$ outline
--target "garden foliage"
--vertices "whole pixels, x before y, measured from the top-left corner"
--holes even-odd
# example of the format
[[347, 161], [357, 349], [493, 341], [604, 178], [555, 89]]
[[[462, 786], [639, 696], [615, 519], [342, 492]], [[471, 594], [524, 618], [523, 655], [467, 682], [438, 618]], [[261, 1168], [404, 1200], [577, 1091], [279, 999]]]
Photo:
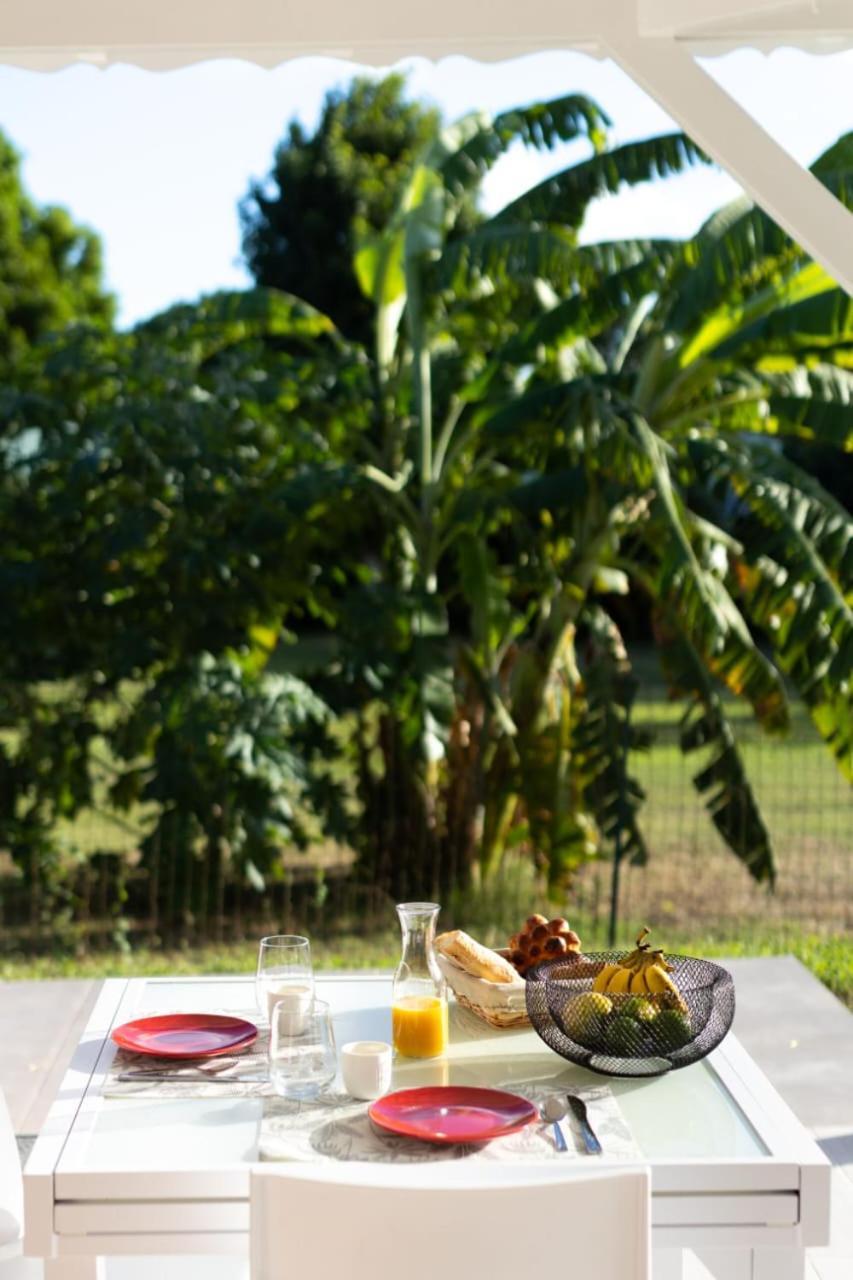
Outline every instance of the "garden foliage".
[[[110, 756], [110, 803], [150, 814], [141, 852], [157, 894], [164, 845], [213, 869], [197, 891], [221, 896], [222, 868], [258, 883], [277, 872], [282, 845], [332, 834], [355, 848], [362, 876], [398, 895], [444, 893], [496, 870], [510, 849], [526, 850], [555, 887], [615, 838], [635, 861], [648, 857], [630, 754], [644, 745], [629, 716], [636, 686], [614, 607], [630, 588], [651, 611], [671, 692], [684, 703], [681, 747], [696, 758], [695, 787], [721, 837], [759, 881], [775, 876], [771, 842], [738, 749], [728, 698], [744, 698], [768, 733], [785, 731], [790, 692], [803, 698], [841, 769], [853, 776], [850, 515], [778, 447], [786, 435], [844, 450], [853, 447], [853, 303], [766, 216], [743, 199], [720, 211], [690, 239], [581, 244], [584, 213], [597, 196], [678, 172], [704, 158], [681, 133], [609, 148], [605, 113], [587, 97], [575, 95], [441, 128], [394, 172], [395, 201], [382, 224], [355, 219], [353, 270], [369, 311], [350, 325], [288, 293], [262, 288], [174, 308], [127, 335], [81, 329], [37, 349], [2, 404], [2, 744], [0, 840], [27, 871], [49, 846], [54, 817], [93, 804], [96, 753]], [[582, 157], [488, 218], [471, 216], [483, 176], [515, 142], [542, 148], [576, 141]], [[850, 139], [842, 140], [814, 168], [841, 199], [850, 200]]]

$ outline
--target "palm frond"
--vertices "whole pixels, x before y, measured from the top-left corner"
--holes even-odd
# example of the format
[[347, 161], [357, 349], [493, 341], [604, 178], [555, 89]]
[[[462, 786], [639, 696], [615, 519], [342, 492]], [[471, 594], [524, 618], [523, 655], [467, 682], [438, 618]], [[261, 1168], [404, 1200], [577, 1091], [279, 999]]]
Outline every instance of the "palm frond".
[[825, 296], [835, 291], [835, 283], [822, 267], [810, 261], [803, 263], [798, 261], [792, 270], [778, 278], [772, 278], [742, 300], [725, 298], [719, 306], [702, 316], [699, 325], [678, 350], [673, 363], [681, 370], [703, 358], [709, 356], [720, 362], [731, 356], [740, 346], [756, 342], [758, 326], [771, 317], [789, 313], [806, 301]]
[[585, 705], [574, 736], [575, 751], [585, 780], [584, 792], [600, 830], [607, 839], [619, 845], [621, 856], [634, 865], [644, 865], [648, 859], [648, 848], [638, 822], [639, 811], [645, 798], [645, 792], [629, 771], [630, 753], [650, 746], [650, 735], [631, 724], [630, 714], [639, 684], [633, 673], [624, 643], [616, 625], [599, 606], [591, 606], [584, 611], [586, 638], [584, 670]]
[[189, 349], [196, 348], [198, 357], [203, 359], [214, 352], [248, 339], [260, 337], [287, 337], [299, 341], [309, 341], [324, 337], [339, 338], [336, 327], [330, 318], [296, 296], [273, 289], [259, 287], [248, 290], [213, 294], [196, 303], [178, 304], [137, 326], [134, 332], [141, 337], [150, 337]]
[[687, 333], [724, 299], [736, 301], [765, 281], [769, 274], [778, 274], [786, 264], [800, 258], [801, 252], [782, 229], [761, 209], [745, 197], [740, 197], [712, 215], [692, 240], [685, 245], [684, 266], [677, 276], [677, 287], [671, 291], [671, 304], [667, 314], [667, 326], [677, 333]]
[[[772, 218], [745, 196], [740, 196], [713, 214], [685, 246], [685, 264], [673, 293], [673, 304], [668, 313], [668, 324], [675, 332], [686, 332], [725, 298], [730, 304], [740, 302], [770, 279], [778, 279], [797, 261], [808, 261], [804, 252]], [[849, 207], [853, 204], [853, 134], [848, 134], [811, 166], [811, 170], [840, 201]]]
[[708, 158], [687, 135], [679, 132], [628, 143], [602, 153], [553, 175], [508, 204], [493, 218], [492, 222], [523, 222], [528, 220], [579, 227], [590, 202], [600, 196], [614, 193], [626, 185], [633, 186], [657, 178], [679, 173], [698, 161], [708, 163]]
[[778, 305], [755, 321], [744, 326], [711, 347], [710, 352], [716, 360], [724, 360], [758, 351], [764, 354], [776, 352], [786, 355], [801, 349], [816, 350], [830, 348], [843, 343], [853, 343], [853, 298], [839, 288], [824, 288], [812, 295], [787, 305]]
[[664, 670], [674, 692], [689, 701], [680, 725], [680, 747], [685, 754], [703, 751], [706, 757], [702, 768], [693, 778], [693, 783], [703, 800], [713, 823], [728, 846], [744, 865], [755, 880], [773, 885], [776, 874], [775, 862], [768, 832], [747, 776], [732, 726], [725, 712], [725, 707], [700, 656], [680, 631], [670, 615], [662, 629], [667, 638], [661, 653]]
[[822, 181], [829, 175], [842, 172], [853, 173], [853, 130], [843, 135], [825, 151], [818, 158], [811, 166], [811, 171], [820, 177]]
[[438, 282], [441, 287], [459, 289], [480, 278], [527, 280], [543, 278], [558, 281], [564, 288], [572, 281], [575, 269], [576, 241], [573, 232], [563, 227], [550, 227], [524, 223], [487, 224], [469, 234], [450, 241], [444, 248], [436, 268]]
[[744, 552], [735, 569], [739, 590], [749, 616], [771, 639], [779, 662], [810, 709], [814, 721], [847, 776], [853, 777], [853, 701], [850, 684], [853, 667], [853, 613], [849, 601], [849, 585], [853, 580], [853, 521], [841, 505], [830, 498], [816, 481], [769, 447], [732, 440], [694, 440], [690, 445], [698, 468], [711, 486], [729, 487], [742, 505], [736, 524]]
[[455, 194], [474, 188], [514, 142], [520, 141], [523, 145], [541, 150], [582, 137], [588, 138], [598, 150], [602, 144], [611, 119], [586, 95], [572, 94], [557, 99], [508, 110], [493, 117], [483, 112], [460, 123], [466, 127], [461, 135], [453, 130], [459, 126], [443, 131], [431, 161], [440, 171], [449, 190]]
[[801, 365], [788, 372], [764, 371], [760, 365], [755, 369], [737, 369], [723, 375], [711, 386], [703, 386], [693, 403], [660, 423], [669, 438], [676, 432], [685, 432], [707, 427], [728, 432], [739, 431], [771, 436], [794, 435], [846, 450], [853, 450], [853, 371], [830, 364]]
[[635, 303], [659, 287], [665, 276], [669, 258], [663, 253], [656, 254], [604, 278], [598, 287], [581, 291], [561, 302], [530, 323], [507, 344], [500, 354], [502, 358], [520, 364], [534, 357], [539, 349], [558, 345], [581, 335], [592, 338], [619, 322]]

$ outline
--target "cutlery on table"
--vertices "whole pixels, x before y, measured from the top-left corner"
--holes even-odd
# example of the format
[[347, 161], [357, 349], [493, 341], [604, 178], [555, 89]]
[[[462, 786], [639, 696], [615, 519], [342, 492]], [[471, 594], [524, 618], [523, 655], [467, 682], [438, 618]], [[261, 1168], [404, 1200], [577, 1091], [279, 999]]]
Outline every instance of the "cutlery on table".
[[602, 1154], [602, 1147], [589, 1122], [586, 1103], [578, 1095], [567, 1094], [566, 1098], [569, 1106], [578, 1123], [587, 1154]]
[[566, 1107], [560, 1098], [556, 1095], [552, 1095], [546, 1101], [540, 1113], [543, 1119], [552, 1125], [554, 1139], [557, 1150], [564, 1153], [568, 1151], [566, 1140], [559, 1123], [566, 1115]]
[[201, 1074], [192, 1076], [169, 1073], [139, 1072], [128, 1071], [117, 1075], [118, 1082], [127, 1082], [142, 1083], [148, 1081], [157, 1082], [198, 1084], [205, 1083], [223, 1084], [240, 1083], [263, 1084], [269, 1083], [266, 1077], [230, 1076], [210, 1074]]

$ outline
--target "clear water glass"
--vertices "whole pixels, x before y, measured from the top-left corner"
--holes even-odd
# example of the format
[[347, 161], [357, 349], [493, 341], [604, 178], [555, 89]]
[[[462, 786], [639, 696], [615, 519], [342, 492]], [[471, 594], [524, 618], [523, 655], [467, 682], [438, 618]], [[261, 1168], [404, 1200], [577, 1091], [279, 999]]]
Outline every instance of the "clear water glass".
[[269, 935], [260, 940], [255, 986], [257, 1007], [262, 1017], [269, 1020], [275, 1004], [285, 998], [291, 1001], [296, 1008], [305, 1012], [310, 1008], [314, 995], [314, 977], [309, 940], [302, 935]]
[[277, 1094], [282, 1097], [302, 1099], [314, 1097], [331, 1084], [336, 1075], [337, 1059], [333, 1027], [329, 1005], [315, 999], [310, 1010], [296, 1019], [288, 1003], [279, 1003], [273, 1007], [270, 1026], [270, 1079]]

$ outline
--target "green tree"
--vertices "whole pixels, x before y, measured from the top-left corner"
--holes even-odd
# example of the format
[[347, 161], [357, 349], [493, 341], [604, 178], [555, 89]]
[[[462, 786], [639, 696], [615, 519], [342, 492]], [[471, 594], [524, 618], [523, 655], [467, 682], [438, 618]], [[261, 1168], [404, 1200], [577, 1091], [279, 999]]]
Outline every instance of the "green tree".
[[[511, 844], [526, 842], [557, 884], [617, 829], [630, 856], [643, 860], [646, 850], [637, 816], [642, 795], [628, 772], [630, 749], [640, 745], [627, 720], [636, 683], [608, 601], [634, 583], [654, 609], [672, 690], [685, 701], [681, 747], [702, 757], [694, 782], [719, 833], [758, 880], [773, 881], [771, 842], [743, 765], [723, 693], [745, 698], [767, 731], [783, 731], [788, 715], [783, 675], [791, 679], [846, 774], [853, 772], [849, 678], [853, 648], [850, 518], [810, 477], [779, 454], [774, 437], [788, 433], [851, 448], [851, 301], [760, 212], [744, 201], [722, 212], [688, 242], [578, 244], [577, 230], [594, 196], [681, 169], [698, 155], [681, 134], [602, 150], [605, 119], [592, 102], [574, 97], [490, 117], [477, 115], [443, 131], [416, 164], [393, 218], [380, 235], [363, 239], [355, 259], [360, 281], [376, 308], [376, 428], [358, 441], [365, 482], [385, 520], [385, 538], [334, 619], [336, 649], [321, 687], [332, 706], [376, 704], [361, 720], [362, 790], [367, 816], [360, 839], [364, 869], [396, 892], [446, 891], [478, 865], [488, 873]], [[580, 136], [592, 143], [590, 155], [517, 198], [487, 222], [462, 234], [447, 234], [455, 211], [515, 137], [538, 146]], [[816, 164], [818, 176], [845, 199], [850, 193], [846, 142]]]
[[315, 131], [310, 136], [298, 121], [292, 122], [275, 155], [272, 171], [264, 181], [253, 183], [241, 206], [244, 254], [256, 284], [291, 292], [327, 313], [345, 336], [370, 343], [373, 316], [369, 301], [361, 294], [353, 271], [354, 235], [367, 230], [378, 231], [387, 224], [416, 157], [438, 129], [439, 112], [405, 99], [405, 78], [397, 73], [380, 80], [358, 78], [346, 89], [328, 93]]
[[103, 288], [101, 243], [94, 232], [76, 225], [66, 211], [57, 207], [37, 208], [21, 185], [19, 156], [9, 141], [0, 133], [0, 363], [16, 359], [26, 347], [48, 332], [61, 329], [76, 320], [107, 324], [113, 317], [113, 301]]
[[[222, 841], [274, 866], [276, 841], [242, 840], [249, 803], [270, 806], [281, 751], [304, 738], [307, 761], [342, 754], [356, 771], [359, 808], [347, 808], [319, 774], [304, 771], [304, 797], [357, 847], [363, 876], [397, 894], [443, 894], [522, 847], [558, 885], [619, 830], [628, 856], [644, 858], [639, 789], [631, 778], [633, 673], [610, 606], [632, 583], [650, 599], [673, 692], [684, 700], [682, 749], [702, 757], [695, 784], [721, 835], [759, 881], [774, 878], [771, 844], [741, 759], [725, 693], [747, 699], [764, 728], [782, 732], [788, 719], [784, 675], [801, 694], [844, 771], [851, 772], [850, 517], [776, 448], [780, 436], [851, 446], [852, 303], [762, 214], [744, 202], [719, 213], [691, 240], [579, 245], [578, 229], [594, 197], [679, 171], [702, 157], [680, 133], [607, 148], [605, 114], [587, 98], [574, 95], [498, 114], [472, 116], [440, 132], [416, 159], [386, 226], [357, 236], [354, 273], [374, 312], [369, 346], [343, 335], [330, 318], [292, 295], [260, 290], [175, 309], [129, 336], [77, 336], [38, 363], [28, 387], [2, 405], [7, 499], [1, 585], [13, 607], [0, 644], [9, 698], [39, 680], [78, 679], [84, 701], [129, 680], [154, 691], [130, 707], [115, 735], [123, 765], [113, 795], [129, 804], [156, 784], [140, 760], [159, 759], [156, 801], [174, 814], [193, 813], [193, 841]], [[464, 223], [483, 176], [516, 140], [541, 148], [576, 140], [584, 155], [480, 224]], [[221, 744], [250, 741], [267, 708], [280, 705], [284, 730], [259, 756], [260, 787], [241, 771], [222, 782], [238, 812], [229, 833], [209, 824], [216, 774], [242, 759]], [[50, 771], [20, 747], [1, 761], [23, 822]], [[59, 776], [72, 806], [89, 785], [77, 761], [91, 731], [69, 719], [66, 735], [42, 733], [41, 742], [70, 744]], [[818, 161], [820, 179], [849, 199], [848, 142]], [[264, 680], [308, 680], [295, 708]], [[330, 714], [351, 730], [334, 744], [325, 731]]]
[[300, 680], [265, 673], [262, 660], [282, 617], [322, 611], [346, 565], [339, 549], [359, 527], [351, 511], [329, 505], [327, 492], [342, 493], [329, 457], [340, 451], [342, 423], [356, 435], [369, 390], [363, 376], [341, 377], [339, 341], [329, 321], [304, 304], [259, 291], [172, 310], [125, 335], [77, 328], [30, 350], [17, 369], [18, 386], [0, 393], [0, 831], [0, 842], [35, 886], [55, 893], [80, 852], [62, 845], [57, 824], [92, 806], [145, 814], [140, 846], [151, 877], [151, 908], [173, 936], [192, 916], [217, 916], [225, 875], [276, 873], [283, 840], [303, 840], [313, 789], [323, 793], [326, 822], [333, 822], [337, 795], [308, 768], [324, 737], [324, 707]]

